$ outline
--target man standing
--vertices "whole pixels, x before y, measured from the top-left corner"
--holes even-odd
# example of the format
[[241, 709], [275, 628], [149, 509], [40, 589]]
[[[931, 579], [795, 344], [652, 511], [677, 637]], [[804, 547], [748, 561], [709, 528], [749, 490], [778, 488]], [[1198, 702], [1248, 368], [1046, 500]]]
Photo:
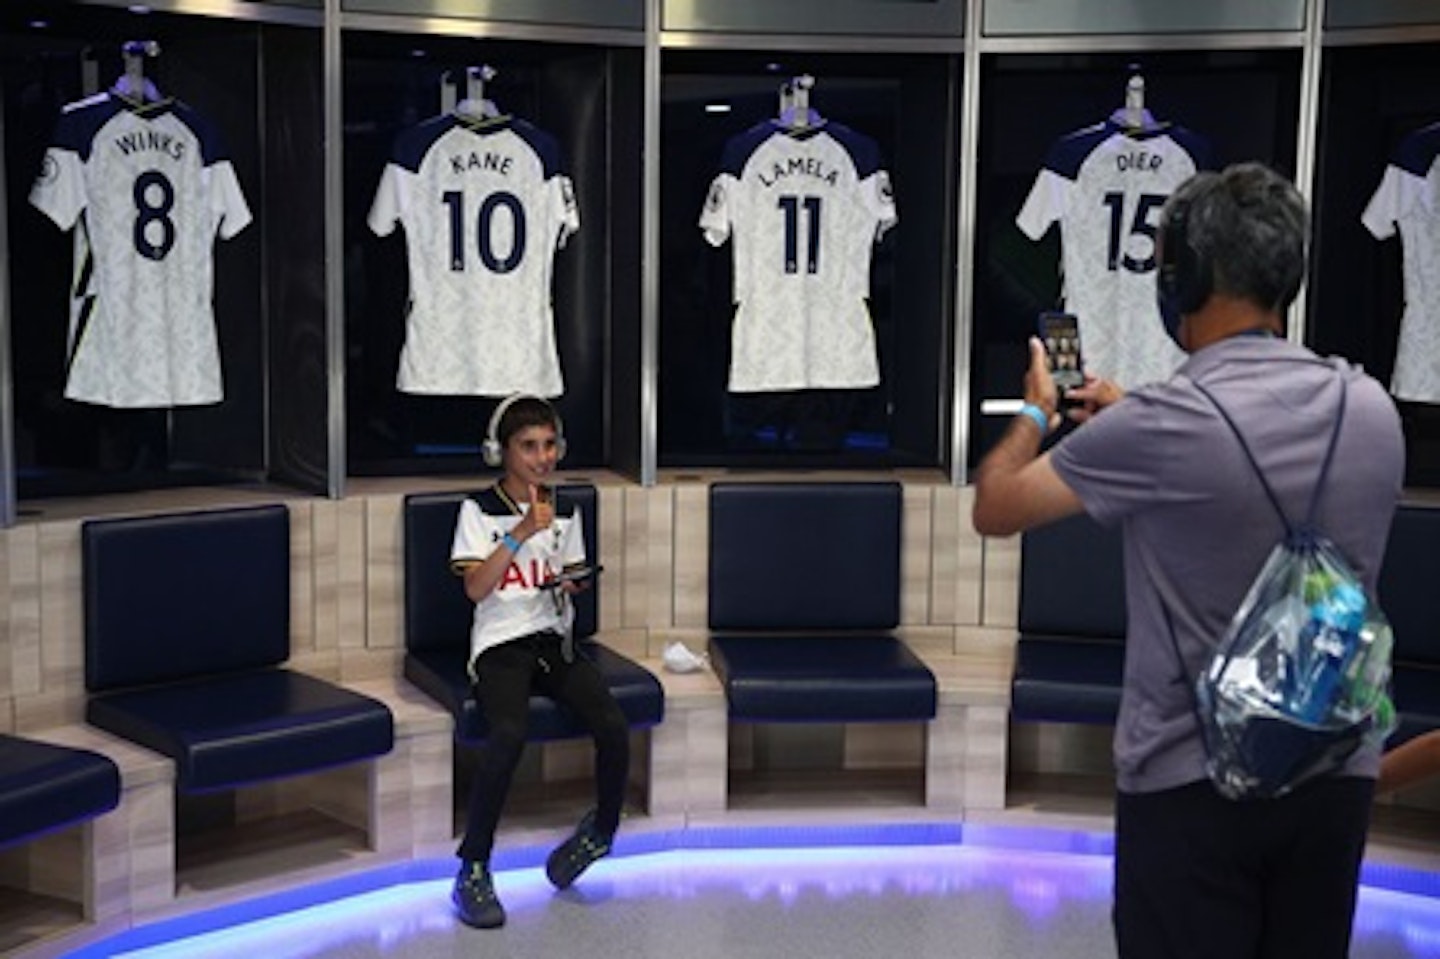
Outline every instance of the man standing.
[[1403, 439], [1394, 407], [1381, 385], [1345, 362], [1324, 360], [1283, 338], [1283, 316], [1304, 278], [1308, 218], [1303, 201], [1291, 183], [1257, 163], [1194, 176], [1177, 190], [1163, 211], [1156, 259], [1165, 329], [1190, 356], [1171, 379], [1123, 394], [1112, 382], [1092, 376], [1066, 396], [1079, 428], [1041, 456], [1041, 441], [1060, 422], [1059, 399], [1040, 343], [1032, 338], [1023, 410], [978, 469], [973, 521], [981, 534], [1005, 536], [1084, 510], [1100, 523], [1121, 525], [1126, 568], [1127, 632], [1124, 686], [1113, 746], [1117, 777], [1114, 923], [1120, 956], [1248, 959], [1346, 957], [1379, 748], [1366, 744], [1335, 774], [1311, 780], [1280, 799], [1237, 802], [1222, 797], [1210, 783], [1192, 686], [1283, 528], [1239, 442], [1203, 386], [1234, 420], [1288, 516], [1304, 517], [1345, 395], [1346, 401], [1334, 456], [1319, 502], [1317, 527], [1338, 545], [1373, 592], [1403, 474]]

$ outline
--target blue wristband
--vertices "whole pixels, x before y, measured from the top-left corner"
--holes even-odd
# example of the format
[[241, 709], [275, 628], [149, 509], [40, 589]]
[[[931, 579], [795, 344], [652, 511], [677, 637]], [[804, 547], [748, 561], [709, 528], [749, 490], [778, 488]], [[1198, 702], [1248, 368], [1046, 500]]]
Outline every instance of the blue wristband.
[[1019, 409], [1019, 414], [1030, 417], [1036, 424], [1039, 427], [1042, 437], [1048, 435], [1049, 429], [1049, 418], [1041, 408], [1034, 404], [1026, 403]]
[[511, 533], [507, 532], [502, 538], [501, 543], [513, 553], [518, 554], [521, 548], [521, 542], [514, 537]]

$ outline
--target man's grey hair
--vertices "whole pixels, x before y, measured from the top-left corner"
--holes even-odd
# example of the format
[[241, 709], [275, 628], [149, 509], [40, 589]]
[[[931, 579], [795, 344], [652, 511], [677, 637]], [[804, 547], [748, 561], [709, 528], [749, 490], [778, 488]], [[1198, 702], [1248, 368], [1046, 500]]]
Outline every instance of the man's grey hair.
[[1248, 162], [1230, 166], [1220, 173], [1200, 172], [1176, 189], [1169, 204], [1189, 203], [1186, 234], [1190, 247], [1212, 266], [1213, 291], [1249, 301], [1265, 309], [1285, 309], [1305, 276], [1309, 217], [1305, 202], [1292, 182], [1260, 163]]

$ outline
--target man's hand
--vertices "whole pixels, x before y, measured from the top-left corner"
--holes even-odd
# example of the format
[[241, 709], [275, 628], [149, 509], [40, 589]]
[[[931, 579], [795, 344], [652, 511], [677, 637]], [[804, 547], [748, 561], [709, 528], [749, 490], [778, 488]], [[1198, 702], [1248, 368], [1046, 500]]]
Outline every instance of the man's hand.
[[1086, 371], [1084, 385], [1067, 390], [1066, 398], [1079, 403], [1067, 410], [1067, 416], [1078, 423], [1084, 423], [1105, 408], [1120, 400], [1124, 395], [1124, 390], [1115, 382], [1094, 375]]
[[1058, 425], [1059, 394], [1049, 367], [1048, 358], [1043, 344], [1038, 337], [1032, 335], [1029, 339], [1030, 362], [1024, 378], [1024, 402], [1035, 405], [1045, 413], [1051, 429]]

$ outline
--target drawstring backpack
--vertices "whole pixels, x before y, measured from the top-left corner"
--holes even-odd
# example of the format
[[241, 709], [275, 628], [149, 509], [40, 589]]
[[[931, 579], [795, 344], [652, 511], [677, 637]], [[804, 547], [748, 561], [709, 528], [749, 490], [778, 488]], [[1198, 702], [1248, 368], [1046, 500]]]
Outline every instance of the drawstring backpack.
[[[1380, 742], [1395, 729], [1394, 711], [1387, 694], [1393, 638], [1388, 619], [1338, 546], [1316, 528], [1318, 505], [1328, 477], [1346, 408], [1347, 387], [1342, 379], [1339, 409], [1303, 524], [1293, 525], [1233, 418], [1206, 387], [1191, 381], [1218, 411], [1235, 436], [1285, 531], [1249, 588], [1203, 672], [1193, 681], [1194, 707], [1204, 739], [1209, 777], [1222, 795], [1235, 800], [1279, 797], [1309, 779], [1338, 769], [1365, 741]], [[1165, 615], [1176, 657], [1186, 671], [1168, 608]]]

